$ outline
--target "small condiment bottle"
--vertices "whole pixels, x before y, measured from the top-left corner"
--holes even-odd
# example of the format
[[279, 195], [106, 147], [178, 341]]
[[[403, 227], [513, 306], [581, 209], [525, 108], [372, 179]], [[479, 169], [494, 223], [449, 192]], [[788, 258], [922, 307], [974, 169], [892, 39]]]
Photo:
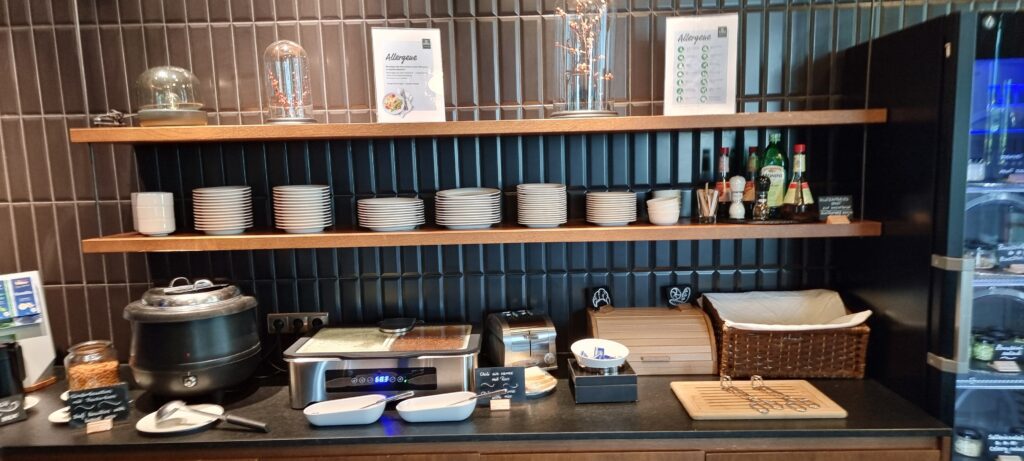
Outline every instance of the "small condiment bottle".
[[758, 177], [757, 182], [757, 198], [752, 211], [752, 220], [765, 221], [769, 219], [771, 210], [768, 205], [767, 196], [771, 181], [768, 177], [763, 175]]

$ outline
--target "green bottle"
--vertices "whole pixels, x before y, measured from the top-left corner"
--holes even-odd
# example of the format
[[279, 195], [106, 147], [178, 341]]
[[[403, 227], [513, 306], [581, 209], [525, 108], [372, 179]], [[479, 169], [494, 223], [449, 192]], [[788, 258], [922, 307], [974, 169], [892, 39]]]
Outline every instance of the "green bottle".
[[771, 209], [773, 217], [778, 215], [778, 208], [783, 205], [784, 194], [786, 187], [786, 164], [785, 156], [780, 147], [781, 134], [774, 133], [769, 136], [769, 144], [765, 150], [761, 160], [761, 167], [760, 174], [769, 178], [770, 182], [770, 186], [767, 196], [767, 205]]

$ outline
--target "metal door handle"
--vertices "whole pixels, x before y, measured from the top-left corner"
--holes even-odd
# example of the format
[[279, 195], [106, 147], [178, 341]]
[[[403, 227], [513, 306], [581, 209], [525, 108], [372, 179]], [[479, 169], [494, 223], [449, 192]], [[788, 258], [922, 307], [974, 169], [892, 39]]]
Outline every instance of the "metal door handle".
[[952, 357], [944, 357], [928, 351], [926, 360], [929, 365], [941, 371], [951, 373], [966, 373], [969, 369], [969, 363], [971, 355], [971, 331], [973, 304], [973, 291], [974, 263], [972, 259], [932, 255], [931, 267], [947, 271], [954, 271], [958, 273], [958, 280], [954, 316], [954, 329], [955, 343]]
[[641, 362], [669, 362], [671, 357], [662, 355], [658, 355], [656, 356], [641, 356]]

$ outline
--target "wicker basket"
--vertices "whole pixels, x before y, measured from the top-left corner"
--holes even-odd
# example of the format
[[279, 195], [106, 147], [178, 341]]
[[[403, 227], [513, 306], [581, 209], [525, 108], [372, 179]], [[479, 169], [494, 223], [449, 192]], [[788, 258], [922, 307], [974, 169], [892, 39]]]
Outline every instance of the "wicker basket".
[[757, 375], [767, 378], [864, 378], [868, 339], [870, 330], [866, 324], [845, 328], [810, 331], [760, 331], [740, 329], [726, 326], [714, 307], [705, 302], [704, 307], [713, 324], [719, 356], [719, 374], [734, 377], [746, 377]]

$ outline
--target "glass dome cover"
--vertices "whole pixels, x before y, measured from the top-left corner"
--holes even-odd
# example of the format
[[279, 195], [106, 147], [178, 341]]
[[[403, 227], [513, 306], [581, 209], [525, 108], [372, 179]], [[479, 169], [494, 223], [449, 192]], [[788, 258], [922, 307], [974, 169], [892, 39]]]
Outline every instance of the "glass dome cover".
[[307, 123], [316, 121], [312, 118], [313, 103], [312, 98], [312, 87], [309, 74], [309, 59], [303, 47], [297, 43], [287, 40], [279, 40], [269, 45], [264, 52], [264, 90], [268, 102], [269, 122], [274, 123]]
[[203, 107], [196, 90], [199, 84], [198, 79], [189, 71], [183, 68], [174, 66], [161, 66], [148, 69], [139, 76], [136, 82], [136, 90], [140, 112], [148, 110], [197, 110]]

